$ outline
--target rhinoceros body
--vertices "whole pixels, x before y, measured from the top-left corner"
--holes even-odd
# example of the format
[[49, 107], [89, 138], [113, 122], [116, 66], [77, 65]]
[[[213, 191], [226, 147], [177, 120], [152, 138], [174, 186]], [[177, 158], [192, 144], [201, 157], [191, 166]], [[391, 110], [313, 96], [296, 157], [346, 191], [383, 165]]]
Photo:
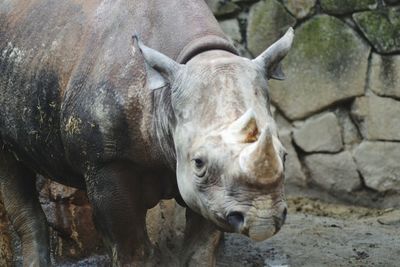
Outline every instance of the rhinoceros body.
[[[264, 239], [278, 231], [283, 222], [286, 209], [282, 197], [283, 153], [269, 109], [267, 79], [281, 77], [279, 61], [285, 56], [290, 46], [292, 35], [291, 31], [254, 61], [238, 57], [236, 51], [220, 29], [217, 22], [203, 1], [123, 0], [119, 1], [83, 0], [57, 1], [53, 0], [11, 1], [0, 2], [0, 178], [3, 197], [8, 214], [22, 242], [24, 265], [43, 266], [49, 265], [48, 236], [44, 215], [35, 196], [35, 174], [41, 174], [67, 185], [85, 189], [93, 206], [96, 226], [104, 238], [115, 265], [140, 265], [153, 252], [145, 230], [145, 211], [157, 204], [160, 199], [175, 198], [203, 218], [190, 222], [204, 224], [211, 222], [222, 230], [240, 232], [256, 239]], [[188, 244], [194, 244], [188, 231]], [[189, 225], [188, 229], [198, 229]]]

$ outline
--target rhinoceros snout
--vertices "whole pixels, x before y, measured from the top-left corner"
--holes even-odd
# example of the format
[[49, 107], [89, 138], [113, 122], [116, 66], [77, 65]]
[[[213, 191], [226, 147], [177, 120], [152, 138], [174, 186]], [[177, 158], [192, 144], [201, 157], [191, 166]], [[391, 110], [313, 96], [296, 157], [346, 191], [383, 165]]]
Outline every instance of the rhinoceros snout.
[[239, 211], [235, 211], [228, 213], [226, 217], [226, 221], [230, 228], [229, 232], [230, 231], [247, 235], [254, 240], [261, 241], [270, 237], [278, 233], [284, 224], [286, 220], [287, 214], [287, 208], [283, 207], [280, 212], [274, 214], [269, 216], [263, 217], [254, 217], [250, 214], [247, 214]]
[[273, 236], [278, 233], [284, 224], [286, 220], [287, 214], [287, 209], [286, 204], [282, 202], [277, 206], [272, 209], [259, 209], [254, 212], [249, 212], [245, 217], [245, 222], [239, 232], [248, 236], [252, 239], [256, 241], [262, 241]]
[[282, 216], [283, 220], [283, 224], [286, 220], [287, 214], [287, 208], [285, 206]]

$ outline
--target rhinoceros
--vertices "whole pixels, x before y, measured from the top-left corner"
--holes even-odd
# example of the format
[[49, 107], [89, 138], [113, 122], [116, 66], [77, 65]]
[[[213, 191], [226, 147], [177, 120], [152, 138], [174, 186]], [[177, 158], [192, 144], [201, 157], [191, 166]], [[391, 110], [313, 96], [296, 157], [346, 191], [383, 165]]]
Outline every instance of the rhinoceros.
[[[0, 4], [0, 171], [1, 191], [7, 213], [21, 241], [24, 266], [50, 266], [48, 231], [45, 217], [37, 198], [35, 179], [39, 173], [60, 183], [85, 190], [92, 206], [96, 228], [102, 236], [115, 266], [145, 264], [147, 258], [157, 256], [146, 233], [145, 217], [147, 210], [153, 207], [162, 199], [175, 199], [187, 208], [187, 224], [182, 265], [189, 264], [201, 245], [216, 244], [215, 233], [220, 231], [241, 233], [255, 240], [264, 240], [278, 232], [285, 220], [287, 210], [283, 192], [285, 150], [278, 138], [277, 127], [271, 114], [268, 79], [284, 79], [280, 62], [289, 51], [294, 35], [292, 29], [253, 60], [241, 57], [221, 28], [203, 0], [123, 0], [115, 1], [93, 0], [32, 0], [3, 0]], [[215, 259], [210, 255], [205, 264], [212, 265]]]

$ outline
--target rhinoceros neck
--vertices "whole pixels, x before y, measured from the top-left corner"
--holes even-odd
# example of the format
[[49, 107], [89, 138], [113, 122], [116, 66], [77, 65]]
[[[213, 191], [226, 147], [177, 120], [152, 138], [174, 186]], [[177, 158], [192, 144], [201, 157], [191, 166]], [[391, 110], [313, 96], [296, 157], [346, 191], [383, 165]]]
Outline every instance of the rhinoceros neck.
[[186, 45], [179, 54], [176, 60], [181, 63], [187, 63], [190, 59], [199, 54], [206, 51], [215, 50], [224, 50], [230, 52], [234, 54], [238, 54], [237, 50], [234, 47], [231, 43], [224, 39], [219, 36], [211, 35], [207, 35], [193, 40]]
[[237, 51], [223, 32], [214, 16], [204, 1], [200, 0], [150, 0], [146, 1], [137, 1], [145, 3], [140, 3], [139, 8], [135, 9], [137, 24], [136, 29], [146, 45], [161, 52], [180, 63], [185, 63], [193, 56], [204, 51], [217, 49], [224, 50], [237, 54]]

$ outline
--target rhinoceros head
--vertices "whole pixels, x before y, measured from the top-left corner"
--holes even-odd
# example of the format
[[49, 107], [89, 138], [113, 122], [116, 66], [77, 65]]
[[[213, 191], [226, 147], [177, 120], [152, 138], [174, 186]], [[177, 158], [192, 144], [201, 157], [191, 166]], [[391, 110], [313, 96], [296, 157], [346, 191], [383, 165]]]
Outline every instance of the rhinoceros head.
[[281, 228], [286, 216], [286, 207], [283, 188], [285, 150], [278, 138], [276, 125], [271, 115], [268, 91], [268, 78], [283, 79], [283, 74], [280, 67], [280, 62], [289, 51], [293, 37], [293, 30], [289, 29], [285, 35], [254, 60], [243, 58], [221, 50], [206, 51], [194, 57], [185, 65], [180, 64], [162, 54], [139, 43], [138, 46], [142, 52], [148, 67], [148, 86], [155, 89], [170, 90], [170, 98], [174, 119], [171, 132], [173, 136], [174, 148], [176, 155], [176, 169], [178, 186], [183, 199], [188, 206], [213, 222], [223, 230], [245, 234], [256, 240], [263, 240], [275, 234]]

